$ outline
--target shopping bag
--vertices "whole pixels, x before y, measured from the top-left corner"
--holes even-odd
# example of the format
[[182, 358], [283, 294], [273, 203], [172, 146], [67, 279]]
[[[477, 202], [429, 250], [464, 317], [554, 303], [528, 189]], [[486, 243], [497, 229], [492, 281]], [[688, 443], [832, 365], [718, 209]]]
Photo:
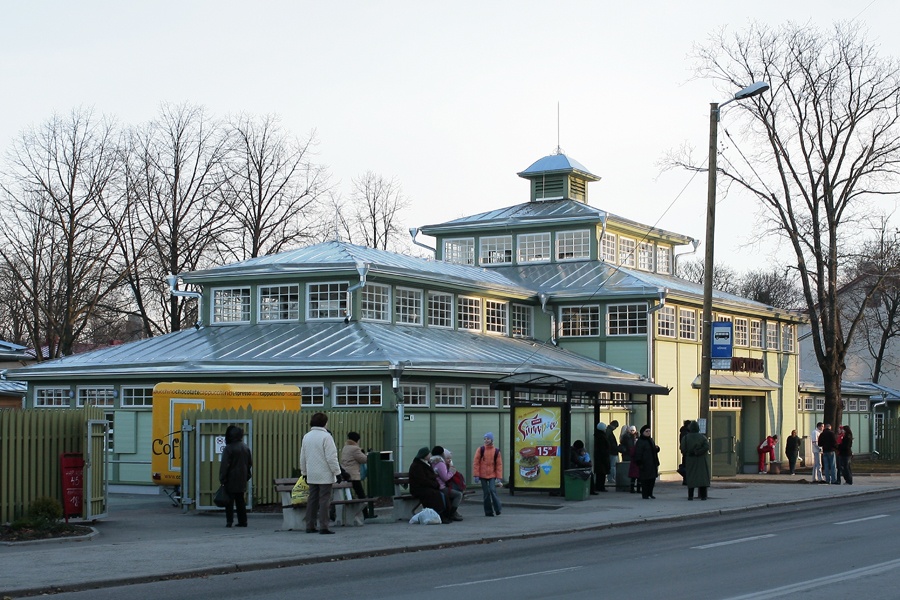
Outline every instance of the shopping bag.
[[291, 504], [294, 506], [302, 506], [307, 504], [309, 493], [309, 487], [304, 477], [300, 477], [293, 488], [291, 494]]
[[218, 507], [225, 507], [229, 505], [231, 501], [231, 499], [224, 487], [224, 485], [220, 485], [214, 496], [213, 500], [214, 504]]

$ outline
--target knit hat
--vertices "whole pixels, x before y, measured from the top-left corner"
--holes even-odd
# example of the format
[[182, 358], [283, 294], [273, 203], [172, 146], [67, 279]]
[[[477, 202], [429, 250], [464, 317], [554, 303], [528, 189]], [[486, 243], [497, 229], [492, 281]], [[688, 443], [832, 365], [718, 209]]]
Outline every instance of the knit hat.
[[492, 432], [487, 432], [486, 434], [485, 432], [484, 438], [490, 440], [492, 443], [494, 440], [494, 436]]
[[347, 438], [352, 441], [355, 442], [359, 442], [361, 438], [360, 434], [357, 432], [352, 431], [347, 434]]
[[598, 423], [596, 427], [598, 431], [606, 431], [607, 427], [606, 423], [602, 422], [598, 422]]
[[646, 425], [642, 426], [640, 430], [640, 434], [643, 435], [644, 431], [651, 429], [649, 424]]
[[430, 451], [428, 447], [423, 447], [418, 450], [418, 451], [416, 455], [416, 459], [422, 460], [423, 459], [430, 453]]
[[437, 445], [432, 448], [431, 453], [433, 457], [436, 456], [441, 456], [441, 458], [444, 454], [444, 448], [441, 446]]

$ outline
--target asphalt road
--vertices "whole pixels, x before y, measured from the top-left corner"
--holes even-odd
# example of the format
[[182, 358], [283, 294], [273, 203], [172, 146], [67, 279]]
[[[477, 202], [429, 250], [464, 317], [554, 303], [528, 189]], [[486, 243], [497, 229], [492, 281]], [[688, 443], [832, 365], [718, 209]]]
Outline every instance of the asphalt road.
[[[561, 598], [642, 598], [739, 600], [755, 598], [818, 598], [864, 597], [868, 600], [900, 598], [900, 549], [895, 541], [900, 533], [900, 492], [854, 498], [841, 498], [797, 506], [663, 524], [644, 524], [604, 530], [270, 570], [152, 583], [55, 595], [62, 599], [99, 599], [180, 597], [198, 600], [279, 599], [291, 597], [456, 600], [467, 597], [530, 599]], [[221, 552], [239, 554], [241, 546], [223, 547]]]

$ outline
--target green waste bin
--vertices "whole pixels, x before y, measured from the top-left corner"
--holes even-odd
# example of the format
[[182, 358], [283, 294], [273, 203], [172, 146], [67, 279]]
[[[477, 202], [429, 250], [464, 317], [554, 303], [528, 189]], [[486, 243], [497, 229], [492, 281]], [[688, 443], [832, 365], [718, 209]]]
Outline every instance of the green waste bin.
[[580, 501], [587, 500], [590, 493], [591, 473], [591, 469], [580, 468], [578, 469], [570, 469], [564, 471], [565, 500]]
[[367, 475], [366, 479], [368, 496], [371, 498], [382, 497], [390, 497], [394, 495], [393, 474], [394, 476], [394, 462], [391, 457], [393, 453], [389, 452], [369, 452], [367, 456]]

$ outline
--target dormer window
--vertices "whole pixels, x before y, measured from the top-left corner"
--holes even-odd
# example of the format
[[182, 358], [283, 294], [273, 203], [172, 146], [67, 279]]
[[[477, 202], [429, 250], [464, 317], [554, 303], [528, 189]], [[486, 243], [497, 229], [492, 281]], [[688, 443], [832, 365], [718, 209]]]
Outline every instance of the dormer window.
[[561, 261], [563, 260], [590, 259], [590, 232], [587, 230], [576, 230], [559, 232], [556, 237], [556, 258]]
[[602, 260], [613, 264], [617, 264], [617, 238], [615, 234], [611, 234], [607, 232], [602, 236], [600, 247], [600, 255]]
[[672, 250], [670, 247], [662, 246], [658, 246], [656, 250], [656, 272], [663, 274], [671, 274], [672, 254]]
[[630, 238], [620, 237], [619, 240], [619, 264], [630, 267], [634, 267], [636, 263], [635, 251], [636, 249], [636, 244], [635, 240]]
[[512, 237], [510, 234], [505, 236], [498, 236], [484, 237], [480, 238], [479, 259], [481, 265], [513, 264]]
[[474, 238], [460, 238], [458, 239], [448, 239], [444, 241], [443, 255], [443, 259], [448, 262], [458, 264], [471, 265], [475, 264]]
[[250, 322], [250, 308], [251, 296], [250, 287], [245, 288], [240, 288], [218, 289], [213, 290], [212, 323], [225, 323], [246, 322]]
[[299, 319], [299, 285], [259, 286], [259, 321], [295, 321]]
[[545, 262], [549, 262], [551, 257], [550, 236], [549, 231], [544, 233], [524, 234], [517, 235], [517, 259], [519, 263]]
[[641, 242], [638, 248], [638, 268], [648, 271], [653, 271], [654, 267], [654, 246], [652, 242]]
[[307, 292], [308, 319], [313, 320], [343, 318], [347, 313], [347, 295], [348, 283], [313, 283], [308, 285]]

